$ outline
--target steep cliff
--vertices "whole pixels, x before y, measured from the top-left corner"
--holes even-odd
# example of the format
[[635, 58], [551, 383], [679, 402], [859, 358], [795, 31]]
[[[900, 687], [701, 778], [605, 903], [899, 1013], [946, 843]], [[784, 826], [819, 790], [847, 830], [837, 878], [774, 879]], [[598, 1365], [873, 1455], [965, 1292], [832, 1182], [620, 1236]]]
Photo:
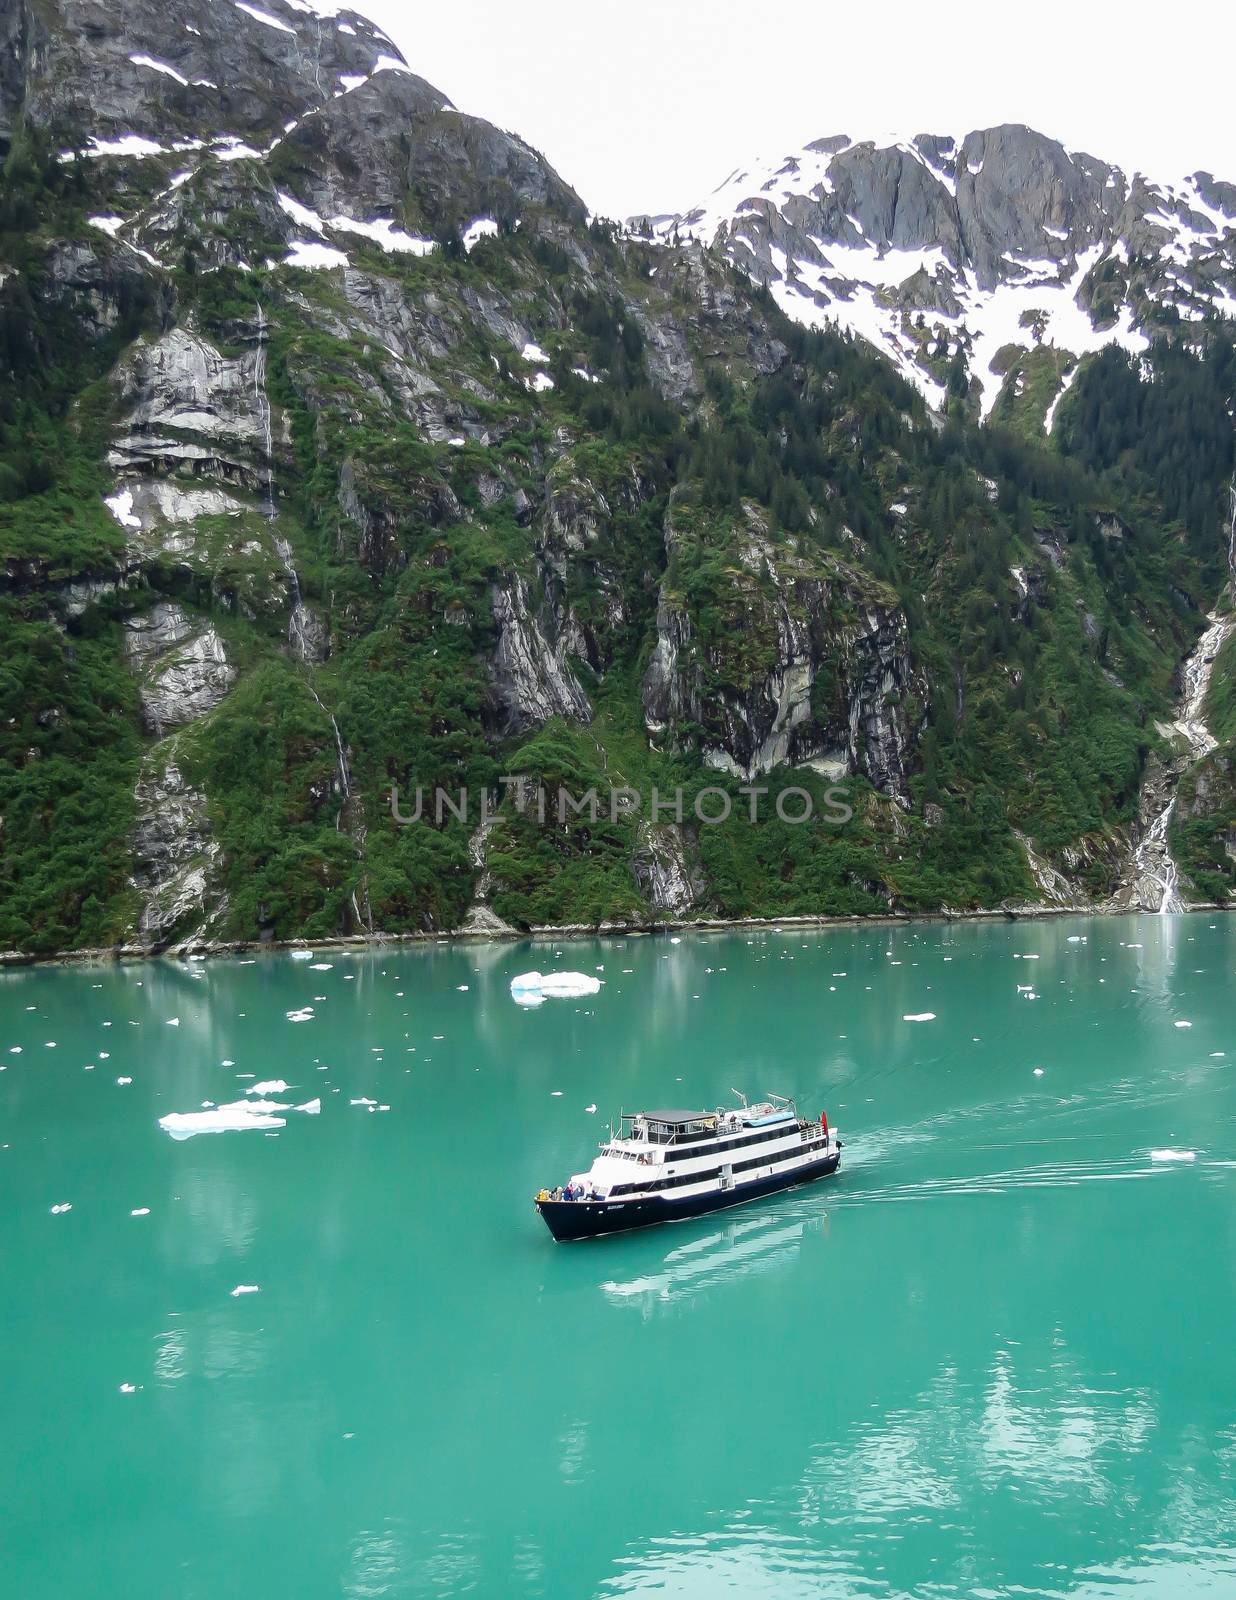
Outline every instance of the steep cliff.
[[[458, 112], [362, 17], [292, 0], [247, 7], [228, 0], [19, 0], [0, 25], [0, 135], [7, 147], [0, 215], [0, 945], [38, 951], [79, 945], [573, 923], [703, 914], [845, 913], [1025, 903], [1062, 872], [1079, 897], [1113, 892], [1149, 758], [1167, 759], [1175, 680], [1222, 583], [1233, 361], [1218, 323], [1138, 369], [1079, 368], [1051, 445], [934, 411], [879, 353], [832, 326], [804, 329], [735, 261], [738, 235], [674, 246], [588, 220], [580, 199], [520, 139]], [[817, 151], [828, 181], [809, 202], [898, 251], [941, 240], [950, 271], [990, 283], [1031, 225], [1095, 233], [1112, 206], [1109, 168], [1068, 163], [1006, 129], [962, 146]], [[821, 231], [819, 217], [786, 200], [764, 235], [740, 229], [758, 263]], [[790, 786], [811, 797], [810, 820], [790, 820], [772, 802]], [[915, 294], [959, 294], [938, 271]]]

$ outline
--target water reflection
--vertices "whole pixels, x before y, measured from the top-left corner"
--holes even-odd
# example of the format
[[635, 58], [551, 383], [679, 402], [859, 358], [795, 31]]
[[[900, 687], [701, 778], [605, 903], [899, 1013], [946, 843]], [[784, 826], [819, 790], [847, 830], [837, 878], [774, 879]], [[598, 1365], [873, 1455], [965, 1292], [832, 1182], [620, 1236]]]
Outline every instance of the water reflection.
[[663, 1306], [680, 1297], [687, 1297], [778, 1267], [797, 1251], [811, 1233], [823, 1235], [828, 1221], [818, 1206], [809, 1214], [786, 1221], [782, 1206], [774, 1216], [735, 1221], [724, 1228], [669, 1249], [659, 1270], [647, 1271], [629, 1279], [605, 1281], [600, 1285], [607, 1298], [618, 1304], [637, 1304], [644, 1318], [652, 1317]]

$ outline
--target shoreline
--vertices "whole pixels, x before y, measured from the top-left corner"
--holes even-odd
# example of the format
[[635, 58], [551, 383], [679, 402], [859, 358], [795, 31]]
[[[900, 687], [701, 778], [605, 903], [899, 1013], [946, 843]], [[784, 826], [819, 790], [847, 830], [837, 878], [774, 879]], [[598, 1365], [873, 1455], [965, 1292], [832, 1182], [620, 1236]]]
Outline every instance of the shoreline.
[[[142, 962], [163, 959], [184, 961], [266, 952], [358, 950], [391, 946], [492, 943], [509, 944], [624, 937], [652, 937], [660, 934], [713, 933], [751, 929], [855, 928], [965, 922], [1022, 922], [1064, 917], [1096, 918], [1128, 915], [1157, 916], [1163, 913], [1142, 909], [1105, 910], [1094, 906], [1031, 905], [960, 912], [945, 911], [846, 916], [805, 914], [770, 917], [665, 919], [640, 923], [606, 922], [595, 924], [539, 925], [523, 930], [502, 926], [452, 929], [433, 932], [374, 933], [317, 939], [190, 941], [153, 946], [119, 945], [38, 954], [0, 950], [0, 969], [95, 963]], [[1236, 907], [1200, 901], [1186, 906], [1177, 915], [1232, 912]]]

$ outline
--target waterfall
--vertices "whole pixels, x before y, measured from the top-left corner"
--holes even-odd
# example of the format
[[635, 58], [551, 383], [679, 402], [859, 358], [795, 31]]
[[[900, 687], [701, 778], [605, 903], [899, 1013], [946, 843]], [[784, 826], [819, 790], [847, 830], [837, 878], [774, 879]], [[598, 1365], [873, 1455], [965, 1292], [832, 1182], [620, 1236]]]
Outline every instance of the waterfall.
[[259, 302], [257, 306], [257, 325], [258, 331], [253, 373], [254, 397], [262, 420], [264, 437], [264, 498], [262, 509], [264, 515], [272, 517], [276, 514], [274, 473], [273, 468], [273, 435], [272, 412], [266, 385], [267, 373], [267, 325], [263, 308]]
[[[1181, 668], [1181, 691], [1171, 723], [1160, 727], [1162, 732], [1187, 746], [1171, 762], [1168, 775], [1169, 791], [1152, 815], [1132, 859], [1132, 887], [1136, 902], [1165, 914], [1182, 910], [1179, 868], [1170, 851], [1169, 835], [1177, 804], [1176, 783], [1186, 770], [1212, 752], [1218, 743], [1206, 723], [1205, 710], [1216, 660], [1236, 630], [1236, 611], [1221, 611], [1222, 599], [1207, 619], [1208, 627]], [[1236, 603], [1236, 472], [1229, 485], [1228, 566], [1234, 607]]]
[[1229, 487], [1229, 505], [1228, 554], [1229, 574], [1233, 585], [1232, 600], [1233, 606], [1236, 606], [1236, 471], [1235, 469]]
[[[268, 340], [266, 315], [259, 301], [257, 305], [257, 341], [253, 374], [254, 395], [263, 428], [264, 452], [264, 496], [261, 513], [273, 521], [278, 515], [274, 466], [272, 409], [267, 389], [267, 360]], [[304, 665], [314, 660], [313, 636], [317, 629], [311, 611], [305, 604], [290, 542], [272, 527], [272, 543], [287, 576], [292, 605], [288, 633], [289, 644]], [[326, 708], [307, 672], [305, 678], [311, 696], [332, 727], [341, 802], [335, 823], [336, 831], [350, 836], [363, 860], [366, 831], [362, 820], [354, 823], [347, 815], [357, 798], [342, 736], [336, 717]], [[366, 881], [362, 873], [360, 893], [353, 892], [352, 905], [358, 924], [373, 932], [372, 913]]]

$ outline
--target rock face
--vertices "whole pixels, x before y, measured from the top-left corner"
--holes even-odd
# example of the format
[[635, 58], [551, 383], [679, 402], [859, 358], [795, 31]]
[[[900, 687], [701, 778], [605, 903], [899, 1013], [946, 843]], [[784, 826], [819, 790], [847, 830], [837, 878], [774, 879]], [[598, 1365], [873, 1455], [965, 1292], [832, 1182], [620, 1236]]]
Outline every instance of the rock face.
[[640, 830], [639, 843], [631, 866], [636, 880], [653, 912], [678, 916], [684, 915], [705, 893], [705, 879], [693, 860], [682, 829], [674, 825], [655, 825], [646, 822]]
[[496, 736], [507, 737], [539, 726], [556, 715], [588, 723], [593, 715], [587, 696], [567, 666], [560, 643], [550, 643], [534, 613], [526, 581], [518, 575], [492, 591], [492, 614], [498, 637], [490, 661], [492, 722]]
[[126, 619], [126, 646], [129, 658], [142, 683], [141, 695], [144, 713], [150, 729], [156, 733], [203, 717], [223, 700], [236, 674], [228, 663], [222, 640], [212, 625], [193, 622], [175, 603], [162, 602], [149, 611]]
[[173, 754], [153, 753], [136, 788], [139, 816], [133, 845], [138, 866], [132, 881], [143, 899], [135, 932], [142, 945], [163, 945], [174, 935], [204, 934], [209, 923], [224, 912], [213, 883], [222, 862], [222, 850], [210, 831], [205, 795], [185, 783]]
[[[821, 140], [771, 171], [737, 173], [708, 212], [647, 223], [644, 238], [600, 222], [521, 139], [456, 110], [369, 21], [320, 0], [10, 0], [0, 13], [0, 145], [14, 142], [18, 227], [0, 236], [0, 620], [14, 639], [0, 676], [0, 883], [15, 884], [53, 806], [80, 831], [61, 859], [107, 858], [82, 900], [81, 927], [120, 928], [140, 889], [135, 939], [421, 930], [765, 911], [1002, 903], [1029, 888], [1063, 901], [1062, 866], [1104, 893], [1117, 837], [1083, 801], [1127, 807], [1161, 687], [1212, 559], [1203, 531], [1161, 559], [1150, 489], [1120, 477], [1097, 502], [1072, 471], [1035, 479], [971, 427], [979, 407], [1033, 393], [1045, 413], [1103, 340], [1141, 348], [1156, 309], [1170, 329], [1231, 298], [1236, 190], [1200, 175], [1170, 193], [1017, 127], [889, 143]], [[564, 827], [525, 810], [491, 837], [444, 817], [393, 836], [383, 797], [433, 779], [475, 787], [517, 739], [593, 783], [704, 781], [729, 791], [779, 770], [870, 783], [850, 833], [803, 830], [784, 859], [640, 813]], [[838, 323], [873, 341], [951, 415], [945, 425], [855, 341], [794, 329], [773, 302], [810, 324]], [[1110, 761], [1043, 746], [1101, 702]], [[1017, 849], [994, 785], [1048, 787]], [[32, 897], [0, 926], [62, 940], [61, 915]], [[1188, 815], [1227, 828], [1222, 795], [1197, 790]], [[137, 800], [131, 853], [99, 830]], [[1031, 704], [1034, 686], [1072, 684], [1077, 706]], [[94, 782], [111, 786], [94, 808], [59, 803]], [[1216, 440], [1230, 417], [1229, 399], [1196, 433]], [[993, 861], [969, 871], [974, 839], [991, 840]], [[1195, 756], [1196, 703], [1177, 720]], [[553, 740], [525, 737], [560, 718]]]
[[[913, 744], [926, 694], [921, 674], [912, 662], [906, 618], [895, 596], [835, 557], [803, 556], [790, 541], [777, 548], [759, 511], [750, 505], [734, 531], [736, 542], [729, 586], [719, 600], [731, 624], [704, 638], [672, 586], [664, 584], [658, 606], [656, 644], [643, 682], [643, 710], [650, 737], [678, 743], [681, 729], [695, 727], [706, 761], [748, 780], [783, 765], [810, 765], [831, 778], [863, 772], [876, 788], [905, 803]], [[689, 557], [690, 541], [672, 510], [666, 524], [666, 540], [680, 571]]]
[[670, 240], [716, 243], [743, 269], [766, 284], [789, 315], [811, 325], [832, 321], [873, 342], [935, 405], [943, 402], [950, 361], [962, 351], [987, 413], [995, 403], [1010, 362], [992, 363], [1010, 344], [1029, 350], [1050, 346], [1079, 355], [1113, 341], [1144, 351], [1165, 307], [1189, 323], [1212, 309], [1231, 316], [1236, 307], [1236, 191], [1201, 172], [1173, 185], [1149, 182], [1018, 124], [965, 134], [964, 138], [925, 133], [888, 143], [840, 136], [819, 139], [777, 161], [735, 171], [704, 205], [673, 216], [632, 218], [635, 229]]

